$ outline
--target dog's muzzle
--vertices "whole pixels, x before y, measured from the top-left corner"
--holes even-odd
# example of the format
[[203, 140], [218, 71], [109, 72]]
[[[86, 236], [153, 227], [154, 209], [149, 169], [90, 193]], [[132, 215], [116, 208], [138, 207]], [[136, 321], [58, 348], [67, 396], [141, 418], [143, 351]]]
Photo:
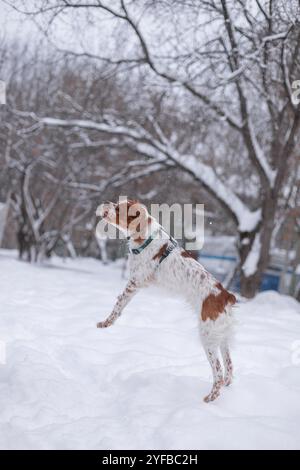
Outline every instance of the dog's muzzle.
[[115, 204], [111, 202], [106, 202], [102, 204], [97, 208], [96, 215], [106, 219], [106, 218], [110, 218], [114, 216], [115, 216]]

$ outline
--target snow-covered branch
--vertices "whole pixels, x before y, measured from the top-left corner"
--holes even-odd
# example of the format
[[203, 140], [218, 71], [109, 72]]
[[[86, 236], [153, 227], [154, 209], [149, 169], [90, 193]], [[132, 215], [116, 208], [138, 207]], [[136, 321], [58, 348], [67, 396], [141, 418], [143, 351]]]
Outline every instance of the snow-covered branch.
[[249, 115], [248, 120], [248, 127], [256, 159], [258, 163], [262, 169], [271, 187], [275, 186], [274, 185], [277, 172], [271, 168], [271, 167], [259, 142], [257, 138], [253, 123], [251, 118]]
[[[179, 153], [172, 143], [166, 140], [166, 136], [164, 136], [164, 142], [159, 141], [152, 136], [148, 131], [133, 122], [130, 127], [126, 123], [110, 124], [86, 120], [67, 120], [47, 117], [45, 118], [36, 118], [40, 124], [55, 127], [66, 127], [78, 129], [87, 129], [96, 130], [104, 134], [116, 136], [131, 147], [137, 153], [149, 157], [148, 168], [140, 171], [135, 171], [131, 174], [129, 173], [126, 178], [126, 182], [138, 177], [143, 177], [155, 172], [160, 171], [167, 167], [175, 166], [182, 169], [203, 185], [209, 192], [226, 210], [230, 214], [241, 232], [253, 231], [259, 222], [261, 214], [260, 211], [251, 211], [246, 205], [234, 192], [228, 185], [221, 180], [210, 166], [201, 162], [201, 157], [198, 157]], [[101, 188], [93, 185], [78, 185], [78, 183], [68, 183], [74, 186], [84, 189], [90, 189], [99, 192], [103, 191], [107, 186], [119, 186], [125, 174], [108, 179]], [[130, 168], [134, 164], [130, 162]]]

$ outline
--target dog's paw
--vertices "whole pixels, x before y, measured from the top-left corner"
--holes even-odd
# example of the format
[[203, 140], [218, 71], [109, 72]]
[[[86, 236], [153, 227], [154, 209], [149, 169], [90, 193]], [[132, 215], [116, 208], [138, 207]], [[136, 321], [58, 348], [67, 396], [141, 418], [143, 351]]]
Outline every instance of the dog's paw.
[[212, 393], [205, 397], [203, 401], [206, 403], [210, 403], [214, 401], [220, 396], [220, 392], [216, 393]]
[[214, 385], [210, 394], [204, 398], [204, 402], [207, 403], [209, 403], [215, 401], [220, 395], [221, 388], [224, 384], [224, 382], [223, 380], [214, 384]]

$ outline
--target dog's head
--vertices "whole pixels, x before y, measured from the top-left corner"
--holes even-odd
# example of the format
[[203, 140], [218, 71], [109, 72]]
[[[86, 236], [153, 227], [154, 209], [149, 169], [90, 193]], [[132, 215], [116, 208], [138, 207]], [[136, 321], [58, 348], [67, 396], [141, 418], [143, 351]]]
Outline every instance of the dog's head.
[[97, 215], [103, 218], [106, 222], [115, 226], [127, 236], [130, 236], [134, 238], [144, 238], [148, 232], [149, 224], [151, 224], [151, 218], [146, 207], [136, 200], [122, 199], [118, 203], [108, 202], [103, 203], [97, 210]]

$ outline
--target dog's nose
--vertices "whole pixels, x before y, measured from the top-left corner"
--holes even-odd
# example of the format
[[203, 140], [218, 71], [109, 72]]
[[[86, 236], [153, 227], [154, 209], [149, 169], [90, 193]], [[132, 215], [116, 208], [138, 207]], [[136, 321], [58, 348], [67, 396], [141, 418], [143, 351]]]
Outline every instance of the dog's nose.
[[108, 215], [109, 211], [110, 205], [106, 203], [102, 203], [97, 209], [96, 211], [96, 215], [102, 217], [106, 217]]

